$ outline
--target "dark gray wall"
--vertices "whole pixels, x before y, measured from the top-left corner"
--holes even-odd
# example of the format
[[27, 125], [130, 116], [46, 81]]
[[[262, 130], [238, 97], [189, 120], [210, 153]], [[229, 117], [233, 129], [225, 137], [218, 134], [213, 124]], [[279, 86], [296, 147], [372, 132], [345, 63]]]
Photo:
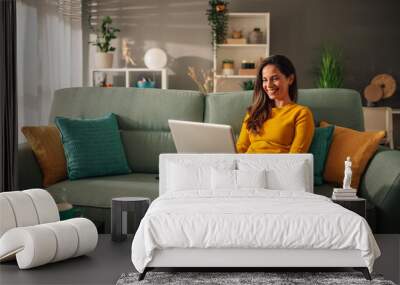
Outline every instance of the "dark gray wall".
[[382, 73], [389, 73], [396, 79], [398, 88], [394, 96], [386, 100], [379, 102], [379, 104], [400, 108], [400, 0], [394, 0], [273, 0], [256, 0], [236, 1], [232, 0], [230, 6], [230, 11], [246, 11], [250, 12], [267, 11], [271, 13], [270, 19], [271, 23], [271, 43], [270, 54], [280, 53], [288, 56], [295, 64], [299, 79], [300, 88], [307, 88], [315, 86], [314, 82], [316, 77], [312, 70], [317, 65], [321, 47], [323, 43], [331, 43], [343, 50], [345, 75], [344, 87], [355, 89], [361, 93], [375, 75]]
[[[322, 45], [329, 42], [343, 51], [345, 75], [344, 87], [355, 89], [361, 93], [375, 75], [382, 73], [390, 73], [398, 82], [398, 89], [395, 96], [384, 101], [379, 104], [400, 108], [400, 0], [231, 0], [229, 6], [230, 12], [270, 12], [271, 33], [270, 38], [270, 54], [286, 54], [295, 64], [298, 75], [300, 88], [310, 88], [315, 86], [315, 69], [317, 65]], [[153, 46], [163, 48], [169, 56], [169, 87], [179, 89], [196, 89], [196, 86], [187, 75], [187, 66], [194, 66], [198, 69], [208, 69], [212, 67], [212, 52], [210, 42], [210, 31], [205, 13], [208, 6], [208, 0], [131, 0], [110, 1], [110, 14], [117, 17], [122, 31], [120, 37], [126, 37], [134, 40], [133, 52], [139, 64], [143, 63], [142, 59], [145, 51]], [[86, 59], [87, 66], [92, 66], [89, 59], [92, 55], [89, 52]], [[122, 66], [121, 60], [117, 66]]]

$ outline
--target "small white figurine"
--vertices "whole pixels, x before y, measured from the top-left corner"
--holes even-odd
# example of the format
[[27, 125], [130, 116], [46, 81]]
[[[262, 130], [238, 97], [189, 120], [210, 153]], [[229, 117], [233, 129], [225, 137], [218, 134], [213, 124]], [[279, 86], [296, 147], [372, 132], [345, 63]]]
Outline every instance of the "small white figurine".
[[127, 39], [123, 39], [122, 42], [122, 55], [124, 59], [125, 63], [125, 67], [128, 67], [129, 62], [132, 65], [136, 65], [136, 64], [133, 57], [132, 58], [131, 53], [128, 41]]
[[347, 157], [345, 163], [344, 161], [345, 168], [344, 172], [343, 189], [348, 190], [348, 189], [352, 189], [351, 186], [352, 175], [352, 171], [351, 166], [352, 168], [352, 162], [350, 157]]

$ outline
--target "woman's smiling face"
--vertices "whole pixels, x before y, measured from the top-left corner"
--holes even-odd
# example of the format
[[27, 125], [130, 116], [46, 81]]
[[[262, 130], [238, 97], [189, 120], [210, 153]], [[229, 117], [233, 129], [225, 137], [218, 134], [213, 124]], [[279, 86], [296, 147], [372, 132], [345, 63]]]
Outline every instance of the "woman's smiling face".
[[289, 90], [289, 86], [293, 83], [294, 78], [293, 74], [287, 77], [273, 64], [269, 64], [264, 67], [262, 71], [263, 89], [271, 100], [279, 101], [290, 102]]

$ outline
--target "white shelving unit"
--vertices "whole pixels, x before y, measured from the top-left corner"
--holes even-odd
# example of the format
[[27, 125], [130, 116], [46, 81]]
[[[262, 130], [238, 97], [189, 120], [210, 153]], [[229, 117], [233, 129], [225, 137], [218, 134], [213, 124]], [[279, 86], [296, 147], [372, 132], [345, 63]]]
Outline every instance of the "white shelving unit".
[[[259, 44], [214, 44], [213, 49], [214, 92], [233, 91], [241, 90], [241, 83], [247, 80], [255, 79], [257, 77], [253, 75], [239, 75], [239, 71], [242, 61], [245, 60], [248, 62], [254, 61], [257, 65], [261, 58], [269, 57], [270, 43], [270, 13], [229, 13], [228, 30], [228, 34], [227, 38], [229, 38], [233, 30], [241, 30], [244, 38], [247, 38], [249, 33], [255, 28], [259, 28], [263, 34], [263, 41]], [[235, 67], [234, 70], [234, 75], [222, 75], [222, 61], [225, 59], [230, 59], [234, 60]]]
[[144, 74], [145, 73], [150, 73], [152, 76], [157, 73], [161, 74], [161, 89], [167, 89], [168, 87], [167, 70], [166, 68], [160, 69], [136, 68], [102, 68], [100, 69], [92, 69], [90, 73], [90, 82], [91, 86], [94, 86], [94, 82], [95, 74], [96, 72], [115, 73], [124, 73], [125, 81], [125, 87], [127, 88], [132, 87], [131, 84], [131, 79], [133, 79], [133, 74], [136, 73]]

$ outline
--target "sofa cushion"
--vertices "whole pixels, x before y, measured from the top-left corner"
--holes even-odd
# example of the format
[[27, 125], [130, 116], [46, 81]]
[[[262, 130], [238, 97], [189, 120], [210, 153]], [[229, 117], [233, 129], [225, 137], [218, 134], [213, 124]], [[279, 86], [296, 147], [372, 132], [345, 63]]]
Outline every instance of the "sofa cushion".
[[133, 172], [144, 173], [158, 173], [158, 169], [159, 153], [176, 153], [176, 149], [170, 131], [159, 131], [133, 130], [131, 131], [121, 131], [122, 140], [129, 165]]
[[334, 130], [334, 126], [329, 126], [325, 128], [316, 128], [314, 134], [313, 140], [309, 150], [309, 152], [313, 154], [314, 158], [314, 185], [319, 185], [323, 184], [323, 173], [327, 156], [332, 140]]
[[110, 112], [118, 115], [118, 121], [129, 165], [134, 172], [153, 173], [158, 173], [158, 155], [163, 152], [176, 152], [168, 124], [168, 119], [185, 120], [203, 122], [204, 102], [204, 96], [197, 91], [130, 88], [110, 88], [80, 87], [56, 90], [50, 115], [50, 122], [53, 122], [56, 116], [61, 116], [75, 118], [95, 118]]
[[[361, 131], [364, 131], [363, 116], [360, 95], [357, 91], [348, 89], [327, 89], [303, 89], [299, 90], [298, 99], [298, 104], [306, 106], [310, 108], [313, 114], [314, 120], [317, 122], [324, 120], [345, 127]], [[225, 92], [210, 94], [206, 96], [204, 122], [209, 123], [227, 124], [232, 126], [235, 134], [239, 134], [246, 111], [246, 108], [251, 104], [253, 91], [237, 91], [233, 92]]]
[[[351, 187], [358, 189], [360, 179], [370, 159], [376, 151], [380, 142], [385, 135], [385, 131], [373, 132], [361, 132], [346, 128], [335, 126], [332, 143], [329, 151], [324, 173], [324, 180], [342, 186], [344, 174], [344, 162], [349, 155], [352, 161], [352, 174]], [[325, 122], [321, 122], [320, 126], [325, 127], [330, 125]]]
[[63, 146], [61, 140], [60, 132], [56, 126], [22, 126], [22, 132], [26, 138], [40, 166], [43, 178], [43, 186], [47, 187], [59, 181], [61, 181], [67, 178], [67, 169]]
[[67, 166], [68, 178], [72, 180], [87, 177], [110, 175], [126, 174], [131, 172], [127, 162], [118, 127], [117, 116], [112, 113], [99, 118], [82, 120], [83, 119], [74, 119], [59, 117], [56, 118], [56, 123], [61, 133], [62, 140], [67, 161]]
[[74, 205], [106, 208], [110, 208], [111, 204], [111, 199], [114, 197], [122, 197], [126, 196], [137, 197], [148, 197], [151, 199], [158, 197], [158, 181], [155, 174], [145, 174], [133, 173], [133, 174], [113, 176], [87, 178], [78, 180], [66, 180], [53, 185], [48, 188], [47, 189], [57, 202], [66, 201]]

